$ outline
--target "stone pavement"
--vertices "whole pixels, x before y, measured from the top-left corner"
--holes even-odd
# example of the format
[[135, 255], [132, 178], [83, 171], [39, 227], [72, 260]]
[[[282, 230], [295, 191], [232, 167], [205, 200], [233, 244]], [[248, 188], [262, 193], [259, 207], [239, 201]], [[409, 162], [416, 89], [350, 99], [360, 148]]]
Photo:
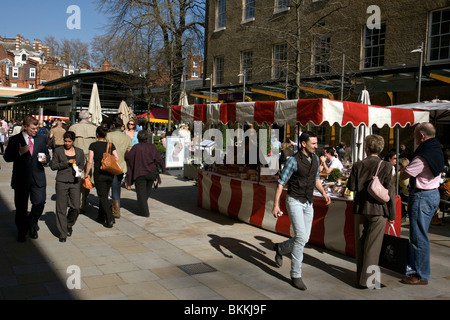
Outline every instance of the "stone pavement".
[[[273, 244], [285, 240], [284, 236], [278, 235], [198, 207], [196, 203], [197, 188], [194, 181], [189, 181], [173, 172], [162, 177], [163, 185], [153, 193], [150, 202], [151, 218], [144, 218], [136, 215], [135, 192], [122, 189], [122, 218], [118, 220], [114, 228], [108, 229], [94, 221], [98, 204], [95, 188], [89, 198], [90, 205], [85, 215], [81, 215], [74, 229], [73, 236], [64, 243], [59, 243], [55, 219], [55, 173], [46, 168], [48, 182], [46, 207], [40, 222], [39, 239], [18, 243], [14, 217], [13, 192], [10, 187], [12, 164], [6, 164], [1, 156], [0, 186], [0, 300], [172, 300], [186, 301], [227, 300], [411, 300], [450, 299], [450, 217], [446, 217], [444, 226], [434, 226], [430, 227], [432, 275], [428, 286], [408, 286], [399, 282], [401, 275], [384, 269], [382, 275], [383, 288], [379, 290], [362, 290], [355, 287], [355, 264], [353, 259], [317, 247], [306, 246], [303, 268], [303, 278], [308, 287], [308, 291], [299, 291], [290, 284], [290, 260], [285, 257], [283, 267], [277, 268], [274, 262]], [[81, 288], [69, 289], [70, 285], [77, 283], [72, 276], [77, 274], [71, 266], [79, 267]], [[402, 235], [408, 237], [408, 226], [402, 228]]]

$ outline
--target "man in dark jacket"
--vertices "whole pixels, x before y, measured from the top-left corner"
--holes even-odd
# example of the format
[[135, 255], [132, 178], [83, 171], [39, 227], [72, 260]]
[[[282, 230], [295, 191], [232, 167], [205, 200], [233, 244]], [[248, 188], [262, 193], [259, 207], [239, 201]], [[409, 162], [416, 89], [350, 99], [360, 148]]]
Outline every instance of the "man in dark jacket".
[[408, 203], [408, 214], [410, 218], [410, 239], [416, 270], [416, 274], [403, 279], [402, 282], [406, 284], [417, 285], [423, 285], [428, 283], [430, 272], [430, 245], [428, 235], [429, 226], [432, 218], [439, 206], [440, 200], [439, 188], [441, 172], [443, 171], [444, 163], [444, 156], [439, 141], [435, 138], [436, 132], [434, 126], [430, 123], [420, 123], [415, 129], [414, 134], [416, 143], [418, 146], [413, 154], [411, 163], [404, 169], [400, 173], [400, 181], [409, 177], [410, 185]]
[[[25, 242], [28, 231], [32, 239], [38, 239], [38, 221], [44, 210], [46, 199], [46, 179], [44, 165], [49, 163], [50, 157], [44, 136], [37, 136], [38, 126], [38, 120], [31, 116], [27, 116], [24, 120], [23, 124], [24, 130], [20, 133], [11, 137], [4, 155], [5, 162], [13, 162], [13, 169], [11, 185], [14, 190], [14, 200], [16, 209], [15, 222], [18, 229], [18, 242]], [[28, 201], [30, 200], [32, 204], [30, 213], [28, 216]], [[38, 156], [39, 154], [45, 154], [39, 160]]]
[[314, 188], [318, 189], [325, 199], [328, 206], [331, 202], [330, 198], [324, 190], [319, 177], [319, 160], [315, 152], [317, 148], [317, 136], [311, 132], [304, 132], [300, 137], [299, 151], [287, 160], [278, 180], [278, 186], [276, 190], [274, 204], [272, 212], [276, 219], [283, 214], [280, 209], [279, 204], [280, 199], [284, 186], [288, 184], [288, 190], [286, 198], [286, 205], [293, 228], [294, 232], [294, 237], [282, 243], [276, 244], [274, 248], [276, 252], [275, 260], [278, 266], [282, 266], [282, 255], [286, 255], [290, 253], [292, 257], [291, 266], [291, 278], [293, 286], [301, 290], [306, 290], [306, 286], [301, 277], [301, 266], [303, 258], [303, 249], [309, 239], [314, 215], [313, 202], [313, 194]]

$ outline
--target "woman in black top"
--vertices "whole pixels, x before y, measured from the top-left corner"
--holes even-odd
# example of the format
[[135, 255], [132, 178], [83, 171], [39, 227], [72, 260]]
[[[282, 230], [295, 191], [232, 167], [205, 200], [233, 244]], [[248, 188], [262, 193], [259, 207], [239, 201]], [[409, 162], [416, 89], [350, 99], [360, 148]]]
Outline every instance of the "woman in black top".
[[[87, 176], [93, 165], [94, 169], [94, 179], [98, 197], [99, 199], [99, 209], [96, 221], [101, 223], [108, 228], [112, 228], [115, 222], [110, 204], [108, 198], [114, 175], [100, 169], [103, 155], [107, 150], [108, 143], [106, 141], [107, 130], [100, 126], [96, 129], [97, 142], [92, 143], [89, 148], [89, 157], [85, 172]], [[118, 154], [113, 143], [111, 149], [112, 154], [114, 155], [117, 161], [119, 161]]]
[[[59, 238], [59, 242], [66, 242], [66, 238], [72, 236], [72, 228], [75, 224], [79, 214], [80, 208], [81, 173], [84, 168], [84, 153], [82, 149], [74, 147], [75, 133], [69, 131], [64, 134], [64, 148], [57, 148], [54, 152], [52, 161], [50, 166], [52, 170], [57, 171], [55, 188], [56, 194], [56, 223], [60, 233]], [[75, 163], [78, 167], [78, 177], [73, 166]], [[68, 205], [70, 210], [67, 211]]]

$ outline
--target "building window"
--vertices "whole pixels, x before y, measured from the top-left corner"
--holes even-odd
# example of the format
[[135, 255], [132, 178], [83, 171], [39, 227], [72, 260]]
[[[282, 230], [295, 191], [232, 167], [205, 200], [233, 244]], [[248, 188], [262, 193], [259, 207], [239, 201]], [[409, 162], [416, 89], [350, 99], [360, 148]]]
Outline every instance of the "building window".
[[29, 89], [34, 89], [34, 84], [29, 84]]
[[285, 64], [287, 60], [287, 45], [285, 44], [277, 44], [273, 46], [273, 75], [272, 75], [274, 80], [280, 79], [285, 77]]
[[217, 0], [216, 5], [216, 24], [215, 28], [218, 29], [222, 29], [226, 27], [226, 0]]
[[18, 87], [17, 83], [11, 83], [11, 88], [18, 88]]
[[26, 54], [22, 54], [22, 61], [26, 61], [27, 59], [27, 55]]
[[284, 11], [289, 10], [289, 0], [275, 0], [275, 13]]
[[36, 77], [36, 69], [34, 68], [30, 68], [30, 77], [31, 79], [35, 79]]
[[199, 65], [197, 60], [193, 60], [192, 68], [193, 67], [194, 68], [198, 68], [198, 64]]
[[[245, 75], [245, 80], [248, 81], [252, 81], [252, 57], [253, 53], [250, 49], [249, 51], [242, 51], [241, 54], [241, 69], [242, 71]], [[242, 78], [240, 81], [242, 82]]]
[[450, 7], [445, 9], [436, 11], [430, 13], [430, 19], [429, 42], [429, 61], [433, 61], [446, 60], [450, 59]]
[[381, 28], [379, 29], [376, 28], [370, 29], [365, 26], [364, 30], [364, 43], [363, 58], [364, 68], [373, 68], [380, 67], [384, 65], [385, 39], [386, 24], [381, 22]]
[[12, 75], [14, 78], [18, 78], [19, 76], [19, 68], [17, 67], [13, 67], [13, 70]]
[[322, 36], [316, 36], [314, 39], [313, 55], [314, 71], [315, 74], [324, 73], [329, 73], [330, 71], [329, 63], [330, 53], [330, 35], [324, 35]]
[[192, 71], [191, 77], [194, 78], [198, 78], [199, 74], [198, 71]]
[[244, 4], [243, 11], [243, 19], [244, 23], [246, 21], [253, 20], [255, 17], [255, 0], [243, 0]]
[[224, 80], [224, 58], [222, 57], [215, 57], [214, 62], [214, 84], [217, 85], [223, 84]]

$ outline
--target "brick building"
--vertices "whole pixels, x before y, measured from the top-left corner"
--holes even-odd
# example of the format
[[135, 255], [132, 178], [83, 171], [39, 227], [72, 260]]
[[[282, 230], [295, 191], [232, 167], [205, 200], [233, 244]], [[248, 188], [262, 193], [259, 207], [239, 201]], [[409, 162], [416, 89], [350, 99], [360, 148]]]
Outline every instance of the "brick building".
[[[50, 49], [48, 45], [43, 44], [41, 40], [35, 39], [33, 43], [18, 34], [15, 39], [3, 38], [0, 37], [0, 104], [4, 104], [8, 102], [14, 101], [17, 94], [24, 93], [43, 88], [45, 83], [62, 77], [71, 75], [83, 70], [89, 70], [90, 66], [86, 64], [82, 64], [80, 68], [66, 65], [64, 61], [59, 61], [55, 58], [50, 56]], [[106, 66], [108, 70], [112, 68]]]
[[[245, 101], [317, 98], [356, 101], [362, 89], [366, 87], [370, 93], [371, 104], [385, 106], [417, 102], [420, 88], [420, 101], [437, 99], [450, 100], [450, 0], [417, 1], [413, 0], [363, 0], [359, 1], [295, 0], [207, 0], [206, 20], [204, 82], [201, 90], [206, 102], [211, 94], [214, 101], [234, 102], [241, 101], [245, 90]], [[318, 128], [323, 143], [336, 144], [338, 128]], [[388, 149], [393, 145], [393, 131], [381, 129], [375, 132], [385, 135]], [[413, 149], [411, 133], [406, 130], [401, 132], [400, 139]], [[450, 130], [443, 127], [439, 130], [444, 137], [450, 135]], [[349, 143], [351, 136], [344, 131], [342, 138]], [[422, 55], [417, 48], [423, 46]], [[209, 80], [212, 74], [212, 84]]]
[[[213, 73], [213, 89], [215, 93], [226, 92], [242, 92], [245, 80], [247, 99], [258, 100], [284, 99], [287, 88], [288, 98], [296, 98], [300, 86], [299, 98], [326, 97], [355, 101], [365, 85], [371, 94], [372, 104], [387, 105], [416, 102], [417, 95], [420, 54], [410, 52], [424, 44], [421, 100], [450, 99], [448, 87], [450, 54], [449, 40], [450, 0], [419, 1], [411, 0], [390, 1], [386, 0], [369, 1], [283, 0], [216, 0], [207, 2], [207, 25], [205, 41], [205, 78]], [[209, 83], [205, 82], [205, 90]]]

